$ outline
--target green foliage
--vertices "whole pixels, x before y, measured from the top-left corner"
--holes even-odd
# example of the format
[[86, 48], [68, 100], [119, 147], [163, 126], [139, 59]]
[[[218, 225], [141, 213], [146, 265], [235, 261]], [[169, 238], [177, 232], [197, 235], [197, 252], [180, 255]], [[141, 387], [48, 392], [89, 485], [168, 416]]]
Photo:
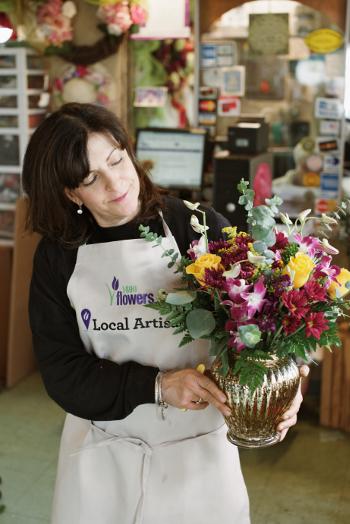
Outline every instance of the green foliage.
[[13, 0], [1, 0], [0, 3], [0, 12], [5, 12], [7, 13], [10, 12], [14, 7], [13, 3], [14, 4]]
[[282, 260], [285, 265], [288, 264], [289, 260], [299, 251], [299, 245], [296, 243], [290, 243], [289, 245], [285, 247], [283, 251], [281, 256], [282, 258]]
[[194, 339], [202, 338], [212, 333], [216, 326], [215, 318], [211, 311], [204, 309], [196, 308], [189, 312], [186, 318], [186, 326], [190, 335]]
[[240, 326], [238, 330], [240, 338], [245, 345], [250, 348], [253, 348], [261, 339], [261, 332], [257, 325], [253, 324], [248, 324], [246, 325]]
[[178, 291], [173, 293], [169, 293], [166, 298], [165, 300], [168, 304], [177, 305], [182, 305], [190, 303], [196, 298], [196, 293], [185, 290], [180, 290]]
[[264, 360], [266, 360], [267, 356], [265, 353], [257, 352], [253, 352], [248, 354], [248, 352], [241, 353], [236, 359], [233, 371], [235, 374], [239, 375], [239, 381], [241, 385], [246, 385], [252, 391], [259, 387], [263, 384], [264, 377], [267, 371], [267, 367], [264, 364]]

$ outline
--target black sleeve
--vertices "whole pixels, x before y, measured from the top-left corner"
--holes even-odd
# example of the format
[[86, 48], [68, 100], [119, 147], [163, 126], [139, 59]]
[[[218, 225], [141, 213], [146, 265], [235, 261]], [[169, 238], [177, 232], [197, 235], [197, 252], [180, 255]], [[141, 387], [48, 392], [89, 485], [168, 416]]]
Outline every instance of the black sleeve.
[[45, 386], [49, 395], [66, 411], [82, 418], [96, 420], [111, 420], [124, 418], [140, 404], [154, 402], [154, 383], [158, 369], [141, 365], [135, 362], [129, 362], [119, 365], [113, 362], [87, 353], [81, 341], [74, 311], [70, 304], [66, 291], [70, 273], [67, 269], [67, 258], [63, 250], [46, 241], [41, 241], [35, 254], [29, 306], [30, 320], [33, 337], [33, 345]]

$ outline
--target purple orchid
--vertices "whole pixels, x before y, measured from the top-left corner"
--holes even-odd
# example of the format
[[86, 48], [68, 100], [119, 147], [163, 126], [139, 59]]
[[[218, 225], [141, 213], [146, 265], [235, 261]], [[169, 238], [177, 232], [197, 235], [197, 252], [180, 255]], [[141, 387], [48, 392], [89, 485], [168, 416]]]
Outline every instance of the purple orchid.
[[235, 301], [238, 299], [237, 298], [241, 297], [242, 293], [247, 291], [251, 286], [248, 283], [247, 285], [244, 279], [235, 279], [229, 278], [227, 279], [226, 280], [226, 284], [225, 288], [228, 295], [231, 300]]
[[241, 296], [246, 303], [247, 309], [248, 318], [251, 319], [257, 311], [260, 313], [264, 304], [266, 300], [264, 298], [266, 293], [266, 289], [263, 278], [260, 278], [254, 285], [254, 290], [251, 292], [245, 292], [241, 293]]
[[339, 266], [331, 265], [332, 260], [332, 256], [323, 256], [319, 261], [314, 270], [314, 278], [316, 279], [320, 277], [324, 277], [327, 276], [328, 278], [325, 284], [326, 288], [330, 285], [331, 281], [335, 281], [340, 272]]
[[315, 238], [316, 237], [308, 236], [304, 237], [300, 234], [295, 232], [294, 237], [295, 242], [299, 245], [301, 251], [307, 254], [311, 257], [314, 257], [316, 253], [320, 251], [322, 248], [319, 239]]

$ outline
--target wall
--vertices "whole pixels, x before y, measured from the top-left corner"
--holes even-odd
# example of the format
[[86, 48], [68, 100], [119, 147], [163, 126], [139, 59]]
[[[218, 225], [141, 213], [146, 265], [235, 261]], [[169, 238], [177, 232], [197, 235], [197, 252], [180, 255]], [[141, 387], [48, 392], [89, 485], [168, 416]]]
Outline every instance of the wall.
[[[200, 4], [200, 32], [202, 33], [208, 31], [211, 24], [224, 13], [229, 10], [245, 3], [240, 0], [199, 0]], [[299, 2], [315, 9], [321, 11], [342, 29], [345, 29], [346, 5], [346, 0], [305, 0]]]

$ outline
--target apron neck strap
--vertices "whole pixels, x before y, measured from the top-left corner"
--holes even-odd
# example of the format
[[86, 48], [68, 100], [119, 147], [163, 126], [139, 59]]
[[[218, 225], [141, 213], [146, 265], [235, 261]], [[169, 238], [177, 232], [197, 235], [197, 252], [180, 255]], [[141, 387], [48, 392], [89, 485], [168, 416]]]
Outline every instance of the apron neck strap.
[[159, 212], [159, 214], [161, 218], [163, 226], [164, 231], [166, 238], [170, 238], [173, 237], [173, 236], [167, 224], [164, 219], [163, 213], [160, 209]]

